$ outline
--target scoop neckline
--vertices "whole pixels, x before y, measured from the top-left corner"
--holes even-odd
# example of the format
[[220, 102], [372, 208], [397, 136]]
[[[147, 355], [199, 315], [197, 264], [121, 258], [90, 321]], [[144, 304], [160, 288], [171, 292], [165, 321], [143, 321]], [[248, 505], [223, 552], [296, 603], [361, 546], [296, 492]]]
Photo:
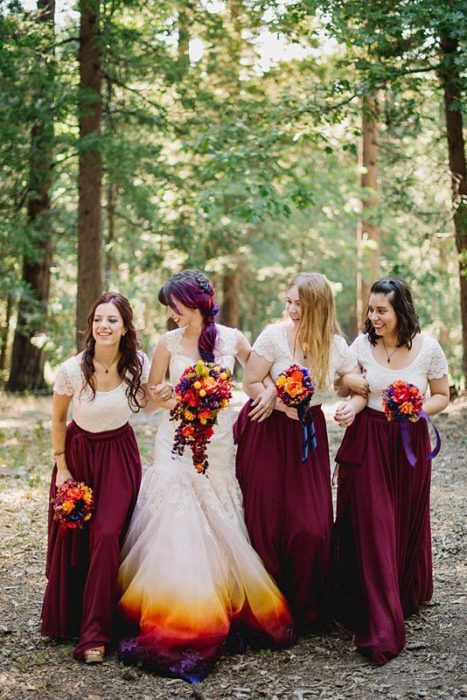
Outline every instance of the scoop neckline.
[[386, 369], [392, 372], [401, 372], [406, 370], [410, 368], [416, 361], [420, 355], [424, 347], [425, 343], [425, 339], [426, 335], [424, 333], [420, 333], [421, 342], [420, 347], [417, 353], [411, 362], [407, 365], [403, 367], [399, 368], [395, 368], [388, 366], [391, 363], [382, 364], [376, 360], [373, 354], [373, 347], [369, 340], [368, 334], [366, 336], [367, 340], [370, 354], [372, 361], [378, 366], [384, 369]]
[[[122, 387], [122, 385], [125, 383], [123, 379], [117, 386], [112, 389], [105, 391], [96, 389], [95, 392], [97, 394], [108, 394], [112, 393], [118, 389]], [[73, 358], [76, 362], [79, 368], [81, 373], [82, 373], [81, 364], [80, 360], [78, 360], [78, 356], [76, 354]]]

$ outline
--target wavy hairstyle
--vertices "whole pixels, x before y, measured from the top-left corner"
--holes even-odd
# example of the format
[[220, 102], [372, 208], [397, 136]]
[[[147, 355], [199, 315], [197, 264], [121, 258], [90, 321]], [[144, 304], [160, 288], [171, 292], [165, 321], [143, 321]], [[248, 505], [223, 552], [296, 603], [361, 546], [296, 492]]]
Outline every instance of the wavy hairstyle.
[[[410, 288], [406, 282], [398, 278], [383, 278], [374, 283], [370, 290], [370, 296], [373, 294], [382, 294], [388, 297], [388, 300], [395, 312], [397, 317], [397, 346], [411, 349], [413, 339], [420, 331], [419, 319], [415, 309]], [[364, 323], [363, 332], [368, 334], [369, 341], [373, 345], [377, 344], [378, 336], [368, 316], [368, 304], [367, 307], [367, 316]]]
[[116, 292], [105, 292], [95, 302], [88, 316], [85, 344], [85, 349], [82, 356], [81, 367], [84, 377], [83, 390], [87, 385], [91, 389], [94, 399], [96, 394], [95, 370], [93, 360], [95, 353], [95, 340], [93, 336], [93, 321], [97, 307], [102, 304], [111, 303], [117, 308], [122, 318], [126, 333], [121, 337], [119, 346], [120, 356], [117, 367], [118, 374], [127, 385], [126, 394], [130, 408], [134, 413], [138, 412], [144, 405], [140, 403], [141, 395], [141, 380], [143, 368], [143, 359], [136, 331], [133, 322], [133, 311], [127, 298]]
[[180, 313], [177, 307], [177, 302], [191, 309], [199, 309], [203, 319], [203, 327], [198, 342], [199, 353], [202, 359], [210, 362], [214, 361], [214, 349], [217, 336], [217, 329], [215, 323], [215, 317], [219, 310], [214, 301], [214, 288], [205, 275], [198, 270], [188, 269], [173, 275], [161, 288], [158, 296], [159, 300], [163, 305], [171, 307], [176, 313]]
[[341, 334], [341, 330], [336, 317], [336, 311], [334, 297], [329, 283], [325, 276], [319, 273], [314, 272], [310, 273], [300, 273], [290, 282], [289, 289], [294, 286], [298, 289], [300, 305], [300, 319], [294, 343], [294, 355], [297, 342], [301, 343], [304, 353], [311, 358], [313, 369], [313, 377], [320, 389], [325, 388], [329, 382], [329, 372], [331, 345], [335, 334]]

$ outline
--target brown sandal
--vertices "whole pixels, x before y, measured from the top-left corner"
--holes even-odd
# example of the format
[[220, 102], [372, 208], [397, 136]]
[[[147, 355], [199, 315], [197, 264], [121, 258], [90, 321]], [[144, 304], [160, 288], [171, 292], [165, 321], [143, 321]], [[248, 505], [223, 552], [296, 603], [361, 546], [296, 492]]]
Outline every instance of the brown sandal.
[[84, 662], [87, 664], [99, 664], [104, 662], [105, 647], [102, 646], [98, 647], [89, 649], [84, 652]]

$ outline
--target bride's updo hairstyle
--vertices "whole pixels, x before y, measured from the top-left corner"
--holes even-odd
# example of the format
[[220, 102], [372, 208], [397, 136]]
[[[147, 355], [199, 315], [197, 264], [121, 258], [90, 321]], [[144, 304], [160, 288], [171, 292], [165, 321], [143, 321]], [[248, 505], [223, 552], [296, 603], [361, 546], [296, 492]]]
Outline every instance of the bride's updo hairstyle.
[[190, 269], [173, 275], [161, 288], [158, 296], [159, 300], [163, 305], [171, 307], [177, 313], [181, 313], [177, 307], [177, 302], [190, 309], [198, 309], [203, 317], [203, 328], [198, 341], [199, 352], [202, 359], [210, 362], [214, 361], [214, 350], [217, 334], [215, 322], [215, 317], [219, 310], [214, 301], [214, 288], [206, 276], [198, 270]]

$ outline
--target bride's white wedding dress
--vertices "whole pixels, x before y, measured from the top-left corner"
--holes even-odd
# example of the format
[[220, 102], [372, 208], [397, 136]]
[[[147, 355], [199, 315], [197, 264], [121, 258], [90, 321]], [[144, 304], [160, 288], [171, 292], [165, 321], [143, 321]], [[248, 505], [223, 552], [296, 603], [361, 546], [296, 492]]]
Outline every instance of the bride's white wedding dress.
[[[231, 408], [220, 411], [208, 449], [209, 468], [207, 477], [196, 472], [189, 448], [181, 457], [172, 453], [176, 424], [165, 410], [156, 438], [154, 462], [144, 476], [136, 509], [123, 547], [119, 581], [121, 595], [119, 610], [126, 626], [133, 633], [120, 641], [119, 656], [128, 663], [141, 661], [146, 667], [194, 682], [204, 677], [229, 636], [248, 627], [276, 644], [289, 642], [291, 634], [291, 619], [286, 602], [250, 544], [244, 522], [240, 490], [235, 475], [235, 450], [232, 434], [233, 418]], [[175, 385], [187, 366], [194, 364], [195, 360], [184, 355], [181, 347], [184, 327], [167, 333], [165, 337], [170, 356], [170, 381]], [[214, 356], [217, 363], [233, 371], [239, 331], [217, 325], [218, 334]]]

